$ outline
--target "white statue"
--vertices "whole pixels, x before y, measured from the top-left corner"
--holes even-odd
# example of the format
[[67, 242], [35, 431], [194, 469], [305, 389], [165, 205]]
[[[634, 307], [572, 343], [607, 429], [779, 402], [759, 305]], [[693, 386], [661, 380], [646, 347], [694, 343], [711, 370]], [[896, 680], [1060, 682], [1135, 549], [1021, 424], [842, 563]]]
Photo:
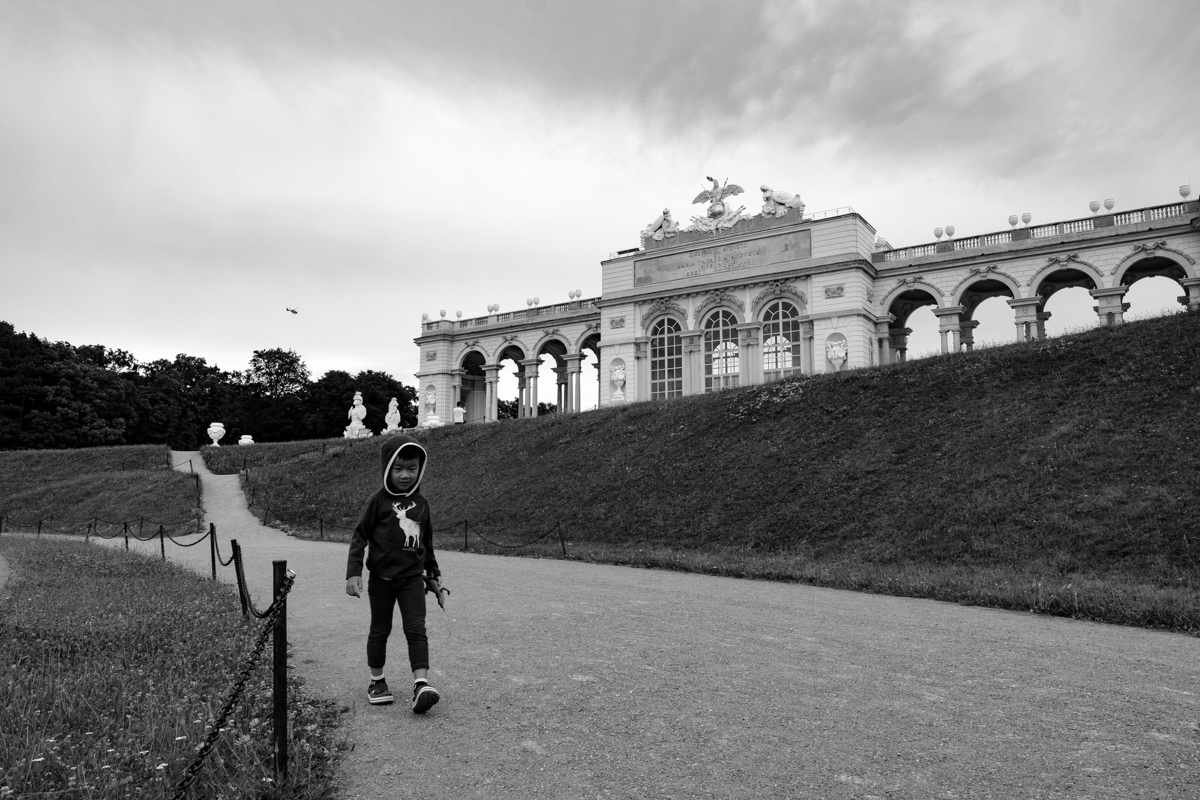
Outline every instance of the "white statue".
[[363, 404], [362, 392], [355, 392], [352, 406], [348, 411], [348, 416], [350, 423], [344, 430], [343, 437], [354, 439], [371, 437], [373, 433], [362, 424], [367, 414], [367, 410]]
[[743, 193], [743, 188], [735, 184], [719, 184], [713, 177], [707, 177], [713, 184], [713, 188], [704, 190], [693, 200], [693, 204], [705, 202], [710, 203], [705, 217], [692, 217], [692, 225], [687, 231], [712, 232], [729, 229], [744, 219], [744, 206], [733, 209], [725, 202], [728, 197]]
[[626, 381], [626, 368], [624, 364], [613, 364], [610, 368], [610, 379], [615, 388], [611, 398], [612, 402], [622, 402], [625, 398], [623, 392], [623, 387]]
[[846, 360], [847, 356], [847, 344], [845, 340], [835, 340], [826, 343], [826, 354], [829, 361], [834, 365], [835, 371], [839, 371]]
[[427, 389], [424, 402], [428, 410], [423, 423], [425, 427], [438, 427], [444, 425], [436, 413], [437, 399], [437, 393], [435, 387], [429, 386]]
[[214, 447], [219, 447], [219, 440], [224, 437], [226, 432], [222, 422], [212, 422], [206, 432], [207, 434], [212, 440]]
[[388, 425], [383, 433], [390, 433], [400, 430], [401, 415], [398, 409], [398, 399], [394, 397], [390, 399], [388, 412], [385, 416], [385, 421]]
[[665, 238], [669, 238], [674, 237], [679, 228], [679, 224], [673, 221], [669, 208], [664, 208], [662, 213], [642, 231], [640, 235], [643, 240], [649, 238], [657, 241], [661, 241]]
[[802, 218], [805, 205], [799, 196], [780, 190], [773, 190], [765, 184], [760, 187], [763, 199], [762, 216], [780, 218], [784, 216], [792, 209], [797, 209], [799, 214]]

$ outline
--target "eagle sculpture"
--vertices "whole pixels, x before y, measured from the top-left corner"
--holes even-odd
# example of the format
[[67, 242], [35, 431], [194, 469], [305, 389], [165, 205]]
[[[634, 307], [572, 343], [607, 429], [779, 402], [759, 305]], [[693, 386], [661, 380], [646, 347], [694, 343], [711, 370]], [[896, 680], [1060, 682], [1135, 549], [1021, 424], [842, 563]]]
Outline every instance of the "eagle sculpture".
[[727, 197], [743, 193], [743, 188], [737, 184], [730, 185], [727, 178], [724, 185], [719, 184], [715, 179], [710, 176], [706, 176], [706, 180], [712, 181], [713, 187], [711, 190], [707, 189], [698, 194], [692, 202], [694, 204], [705, 202], [716, 204], [720, 204]]

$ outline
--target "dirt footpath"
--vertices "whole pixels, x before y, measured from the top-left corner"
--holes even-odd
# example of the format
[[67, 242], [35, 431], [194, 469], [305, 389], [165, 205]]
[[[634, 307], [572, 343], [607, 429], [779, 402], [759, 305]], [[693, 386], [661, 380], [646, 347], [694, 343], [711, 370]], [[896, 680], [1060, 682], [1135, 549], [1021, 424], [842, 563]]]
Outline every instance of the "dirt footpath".
[[[207, 519], [217, 524], [223, 549], [231, 536], [242, 542], [260, 607], [269, 602], [271, 559], [284, 557], [299, 574], [289, 606], [289, 632], [297, 668], [312, 690], [352, 707], [343, 732], [354, 749], [343, 761], [342, 797], [353, 800], [474, 798], [1200, 798], [1200, 638], [938, 603], [800, 586], [567, 562], [438, 553], [451, 595], [449, 612], [430, 608], [431, 678], [445, 698], [427, 717], [415, 717], [404, 703], [374, 708], [365, 703], [367, 602], [344, 595], [345, 545], [301, 541], [261, 527], [245, 509], [236, 476], [214, 476], [201, 469]], [[410, 683], [398, 624], [387, 674], [399, 696]], [[207, 548], [175, 549], [167, 555], [208, 571]]]

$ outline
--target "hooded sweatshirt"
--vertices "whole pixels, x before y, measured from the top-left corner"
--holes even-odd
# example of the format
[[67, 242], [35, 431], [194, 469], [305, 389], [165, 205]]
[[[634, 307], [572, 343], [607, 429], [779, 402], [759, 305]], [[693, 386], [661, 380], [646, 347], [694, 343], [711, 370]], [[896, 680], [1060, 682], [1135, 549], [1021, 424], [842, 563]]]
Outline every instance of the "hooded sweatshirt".
[[[389, 437], [381, 449], [382, 487], [369, 500], [354, 531], [350, 547], [346, 578], [362, 576], [364, 551], [366, 551], [366, 566], [374, 576], [389, 580], [418, 576], [424, 572], [434, 577], [441, 576], [434, 554], [429, 508], [419, 489], [427, 464], [427, 453], [421, 445], [408, 436], [398, 435]], [[414, 457], [419, 460], [418, 476], [411, 487], [402, 492], [390, 482], [390, 472], [395, 460]]]

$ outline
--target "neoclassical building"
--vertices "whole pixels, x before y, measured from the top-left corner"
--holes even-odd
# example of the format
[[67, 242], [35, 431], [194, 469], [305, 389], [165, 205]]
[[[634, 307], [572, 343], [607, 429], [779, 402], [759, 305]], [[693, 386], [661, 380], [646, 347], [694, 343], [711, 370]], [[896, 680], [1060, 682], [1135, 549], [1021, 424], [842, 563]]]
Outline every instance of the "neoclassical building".
[[[938, 319], [943, 353], [973, 348], [974, 310], [986, 299], [1002, 296], [1015, 311], [1016, 340], [1044, 337], [1045, 303], [1056, 290], [1084, 286], [1096, 300], [1101, 322], [1119, 326], [1127, 306], [1122, 298], [1134, 281], [1153, 276], [1169, 276], [1185, 289], [1179, 300], [1191, 310], [1200, 310], [1200, 203], [1187, 200], [1119, 213], [1095, 204], [1091, 217], [1035, 226], [1011, 217], [1009, 230], [955, 239], [951, 228], [945, 240], [893, 249], [862, 216], [849, 207], [807, 215], [798, 197], [762, 186], [762, 212], [750, 216], [730, 201], [742, 189], [715, 183], [696, 199], [709, 207], [683, 231], [666, 210], [642, 232], [642, 246], [617, 252], [601, 262], [603, 296], [555, 305], [468, 319], [425, 319], [416, 341], [421, 351], [421, 420], [434, 413], [447, 422], [454, 404], [463, 401], [468, 422], [496, 420], [497, 378], [506, 360], [517, 367], [520, 416], [536, 415], [538, 402], [555, 402], [560, 410], [580, 411], [582, 395], [598, 391], [600, 405], [682, 396], [807, 374], [876, 366], [904, 360], [910, 331], [905, 325], [913, 311], [929, 305]], [[555, 386], [538, 386], [537, 365], [548, 357], [554, 362]], [[599, 376], [582, 374], [587, 351], [596, 353]]]

